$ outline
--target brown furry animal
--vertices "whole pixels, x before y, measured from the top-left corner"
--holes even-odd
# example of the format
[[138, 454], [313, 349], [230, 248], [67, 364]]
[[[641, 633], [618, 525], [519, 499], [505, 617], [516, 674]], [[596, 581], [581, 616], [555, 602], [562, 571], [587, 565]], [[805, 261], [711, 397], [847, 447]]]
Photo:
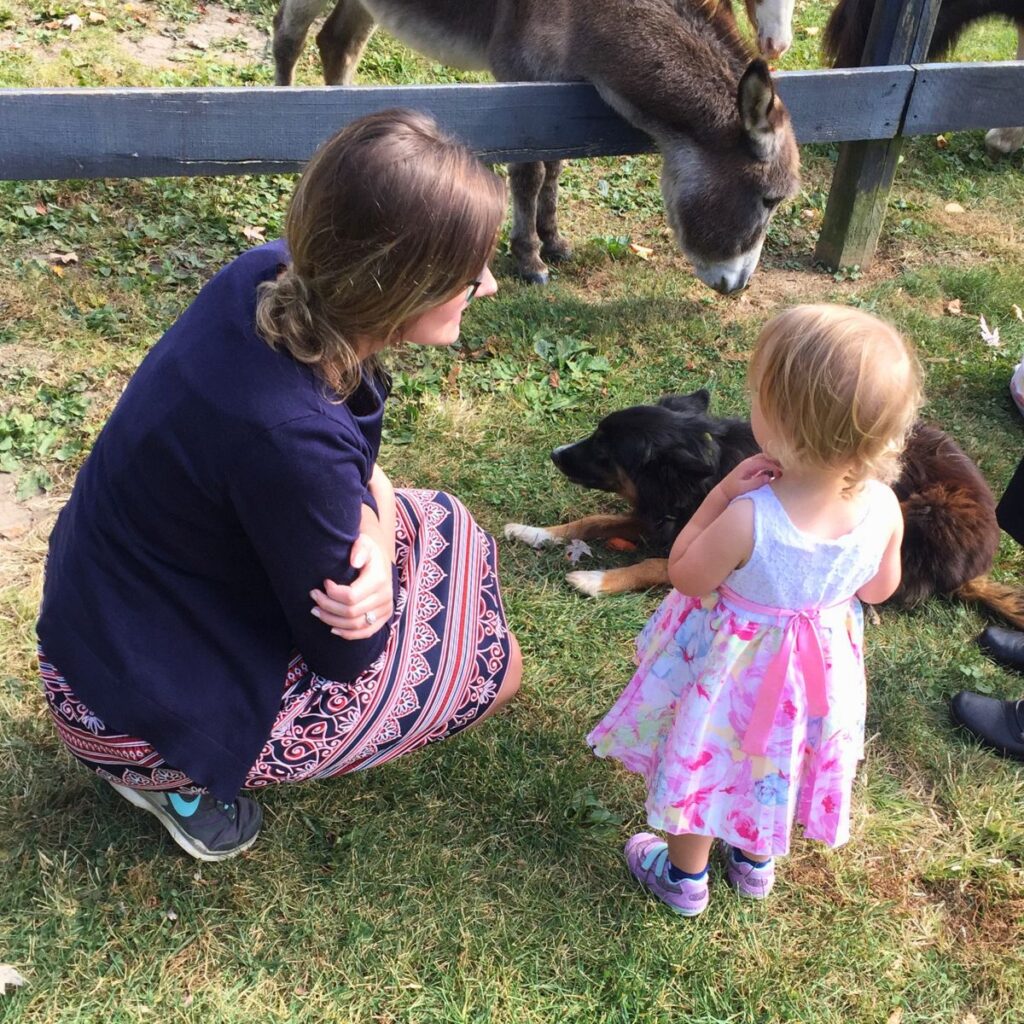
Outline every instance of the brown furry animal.
[[[665, 395], [657, 405], [636, 406], [608, 415], [588, 438], [553, 450], [551, 459], [568, 478], [581, 485], [618, 494], [631, 504], [630, 515], [596, 515], [558, 526], [506, 525], [505, 536], [534, 546], [617, 537], [647, 545], [654, 556], [622, 569], [569, 572], [568, 582], [592, 597], [668, 585], [666, 555], [673, 539], [709, 491], [734, 465], [758, 449], [747, 421], [715, 417], [708, 413], [709, 394], [703, 390], [690, 395]], [[918, 422], [909, 439], [899, 480], [893, 485], [903, 510], [905, 530], [901, 552], [903, 572], [900, 586], [887, 603], [909, 608], [937, 594], [983, 604], [1017, 627], [1024, 628], [1024, 588], [1001, 585], [988, 576], [1000, 540], [993, 495], [981, 473], [951, 437], [934, 426]]]
[[[653, 140], [663, 156], [661, 184], [668, 225], [699, 279], [724, 294], [744, 287], [755, 270], [770, 219], [778, 205], [799, 191], [799, 154], [789, 115], [776, 94], [765, 62], [757, 59], [740, 32], [728, 1], [718, 0], [333, 0], [333, 8], [317, 36], [326, 84], [350, 84], [364, 48], [378, 22], [397, 39], [433, 58], [457, 67], [488, 70], [501, 82], [591, 82], [607, 104]], [[509, 164], [513, 214], [509, 243], [520, 277], [538, 284], [548, 281], [548, 265], [569, 258], [570, 246], [558, 230], [557, 201], [561, 160]], [[281, 0], [274, 22], [275, 82], [289, 85], [309, 28], [329, 0]]]

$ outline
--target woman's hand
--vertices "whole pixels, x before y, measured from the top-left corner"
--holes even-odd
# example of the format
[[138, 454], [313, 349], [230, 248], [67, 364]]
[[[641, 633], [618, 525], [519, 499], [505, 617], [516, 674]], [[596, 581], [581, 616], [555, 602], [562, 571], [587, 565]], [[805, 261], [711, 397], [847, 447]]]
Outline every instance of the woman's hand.
[[718, 485], [727, 502], [758, 488], [770, 481], [781, 477], [783, 472], [780, 464], [763, 453], [759, 453], [740, 462]]
[[316, 604], [311, 613], [330, 627], [332, 633], [346, 640], [365, 639], [375, 634], [389, 621], [393, 612], [392, 564], [374, 538], [366, 533], [360, 533], [352, 547], [351, 562], [353, 567], [361, 571], [352, 585], [340, 585], [331, 580], [325, 580], [323, 590], [315, 589], [309, 593]]

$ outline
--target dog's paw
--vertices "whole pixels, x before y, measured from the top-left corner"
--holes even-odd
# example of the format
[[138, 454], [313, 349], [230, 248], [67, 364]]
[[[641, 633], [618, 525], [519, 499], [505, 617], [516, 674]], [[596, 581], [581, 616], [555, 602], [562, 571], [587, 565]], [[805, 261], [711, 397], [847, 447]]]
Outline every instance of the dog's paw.
[[535, 527], [518, 523], [508, 523], [504, 528], [504, 535], [506, 539], [519, 541], [537, 549], [547, 546], [564, 544], [564, 540], [554, 536], [543, 527]]
[[603, 593], [602, 588], [605, 572], [600, 570], [578, 570], [566, 574], [566, 580], [570, 585], [590, 597], [600, 597]]

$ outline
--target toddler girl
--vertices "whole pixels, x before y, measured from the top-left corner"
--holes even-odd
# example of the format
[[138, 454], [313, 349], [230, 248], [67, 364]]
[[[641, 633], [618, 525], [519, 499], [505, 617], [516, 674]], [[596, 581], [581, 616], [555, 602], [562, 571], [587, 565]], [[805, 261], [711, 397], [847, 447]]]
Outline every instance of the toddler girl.
[[787, 854], [794, 817], [807, 836], [837, 847], [848, 839], [852, 782], [862, 752], [865, 693], [860, 602], [884, 602], [900, 580], [901, 511], [888, 482], [898, 475], [898, 458], [921, 403], [919, 368], [896, 329], [866, 312], [838, 306], [809, 305], [785, 311], [763, 327], [750, 363], [751, 426], [763, 453], [746, 460], [715, 487], [673, 544], [667, 569], [674, 588], [637, 638], [637, 673], [611, 710], [587, 738], [598, 757], [614, 757], [646, 778], [648, 824], [667, 833], [668, 843], [643, 831], [626, 842], [628, 870], [650, 891], [682, 915], [697, 915], [709, 904], [707, 860], [715, 837], [725, 842], [728, 880], [744, 895], [763, 899], [774, 885], [774, 856]]

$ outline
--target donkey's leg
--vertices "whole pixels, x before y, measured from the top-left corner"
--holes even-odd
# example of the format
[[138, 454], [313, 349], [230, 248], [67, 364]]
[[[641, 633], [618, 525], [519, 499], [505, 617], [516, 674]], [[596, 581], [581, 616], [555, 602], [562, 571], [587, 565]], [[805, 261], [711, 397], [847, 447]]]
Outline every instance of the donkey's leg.
[[275, 85], [293, 85], [295, 66], [301, 53], [310, 25], [326, 5], [326, 0], [282, 0], [273, 19], [273, 53], [275, 65]]
[[321, 56], [325, 83], [329, 85], [347, 85], [352, 83], [360, 57], [375, 28], [374, 19], [357, 0], [339, 0], [317, 35], [317, 43]]
[[[987, 132], [985, 138], [985, 146], [990, 157], [994, 159], [1014, 152], [1024, 146], [1024, 127], [1006, 127], [993, 129]], [[1018, 23], [1017, 27], [1018, 35], [1018, 46], [1016, 56], [1016, 60], [1024, 60], [1024, 24]]]
[[541, 243], [541, 255], [545, 260], [554, 263], [567, 259], [573, 254], [568, 242], [559, 234], [557, 220], [558, 181], [562, 167], [562, 161], [548, 161], [543, 164], [545, 174], [538, 198], [537, 223], [537, 230]]
[[513, 220], [510, 242], [510, 248], [516, 263], [516, 273], [530, 283], [545, 284], [549, 278], [548, 269], [539, 256], [541, 243], [537, 229], [538, 199], [545, 177], [544, 163], [539, 162], [509, 164], [509, 176], [512, 194]]

